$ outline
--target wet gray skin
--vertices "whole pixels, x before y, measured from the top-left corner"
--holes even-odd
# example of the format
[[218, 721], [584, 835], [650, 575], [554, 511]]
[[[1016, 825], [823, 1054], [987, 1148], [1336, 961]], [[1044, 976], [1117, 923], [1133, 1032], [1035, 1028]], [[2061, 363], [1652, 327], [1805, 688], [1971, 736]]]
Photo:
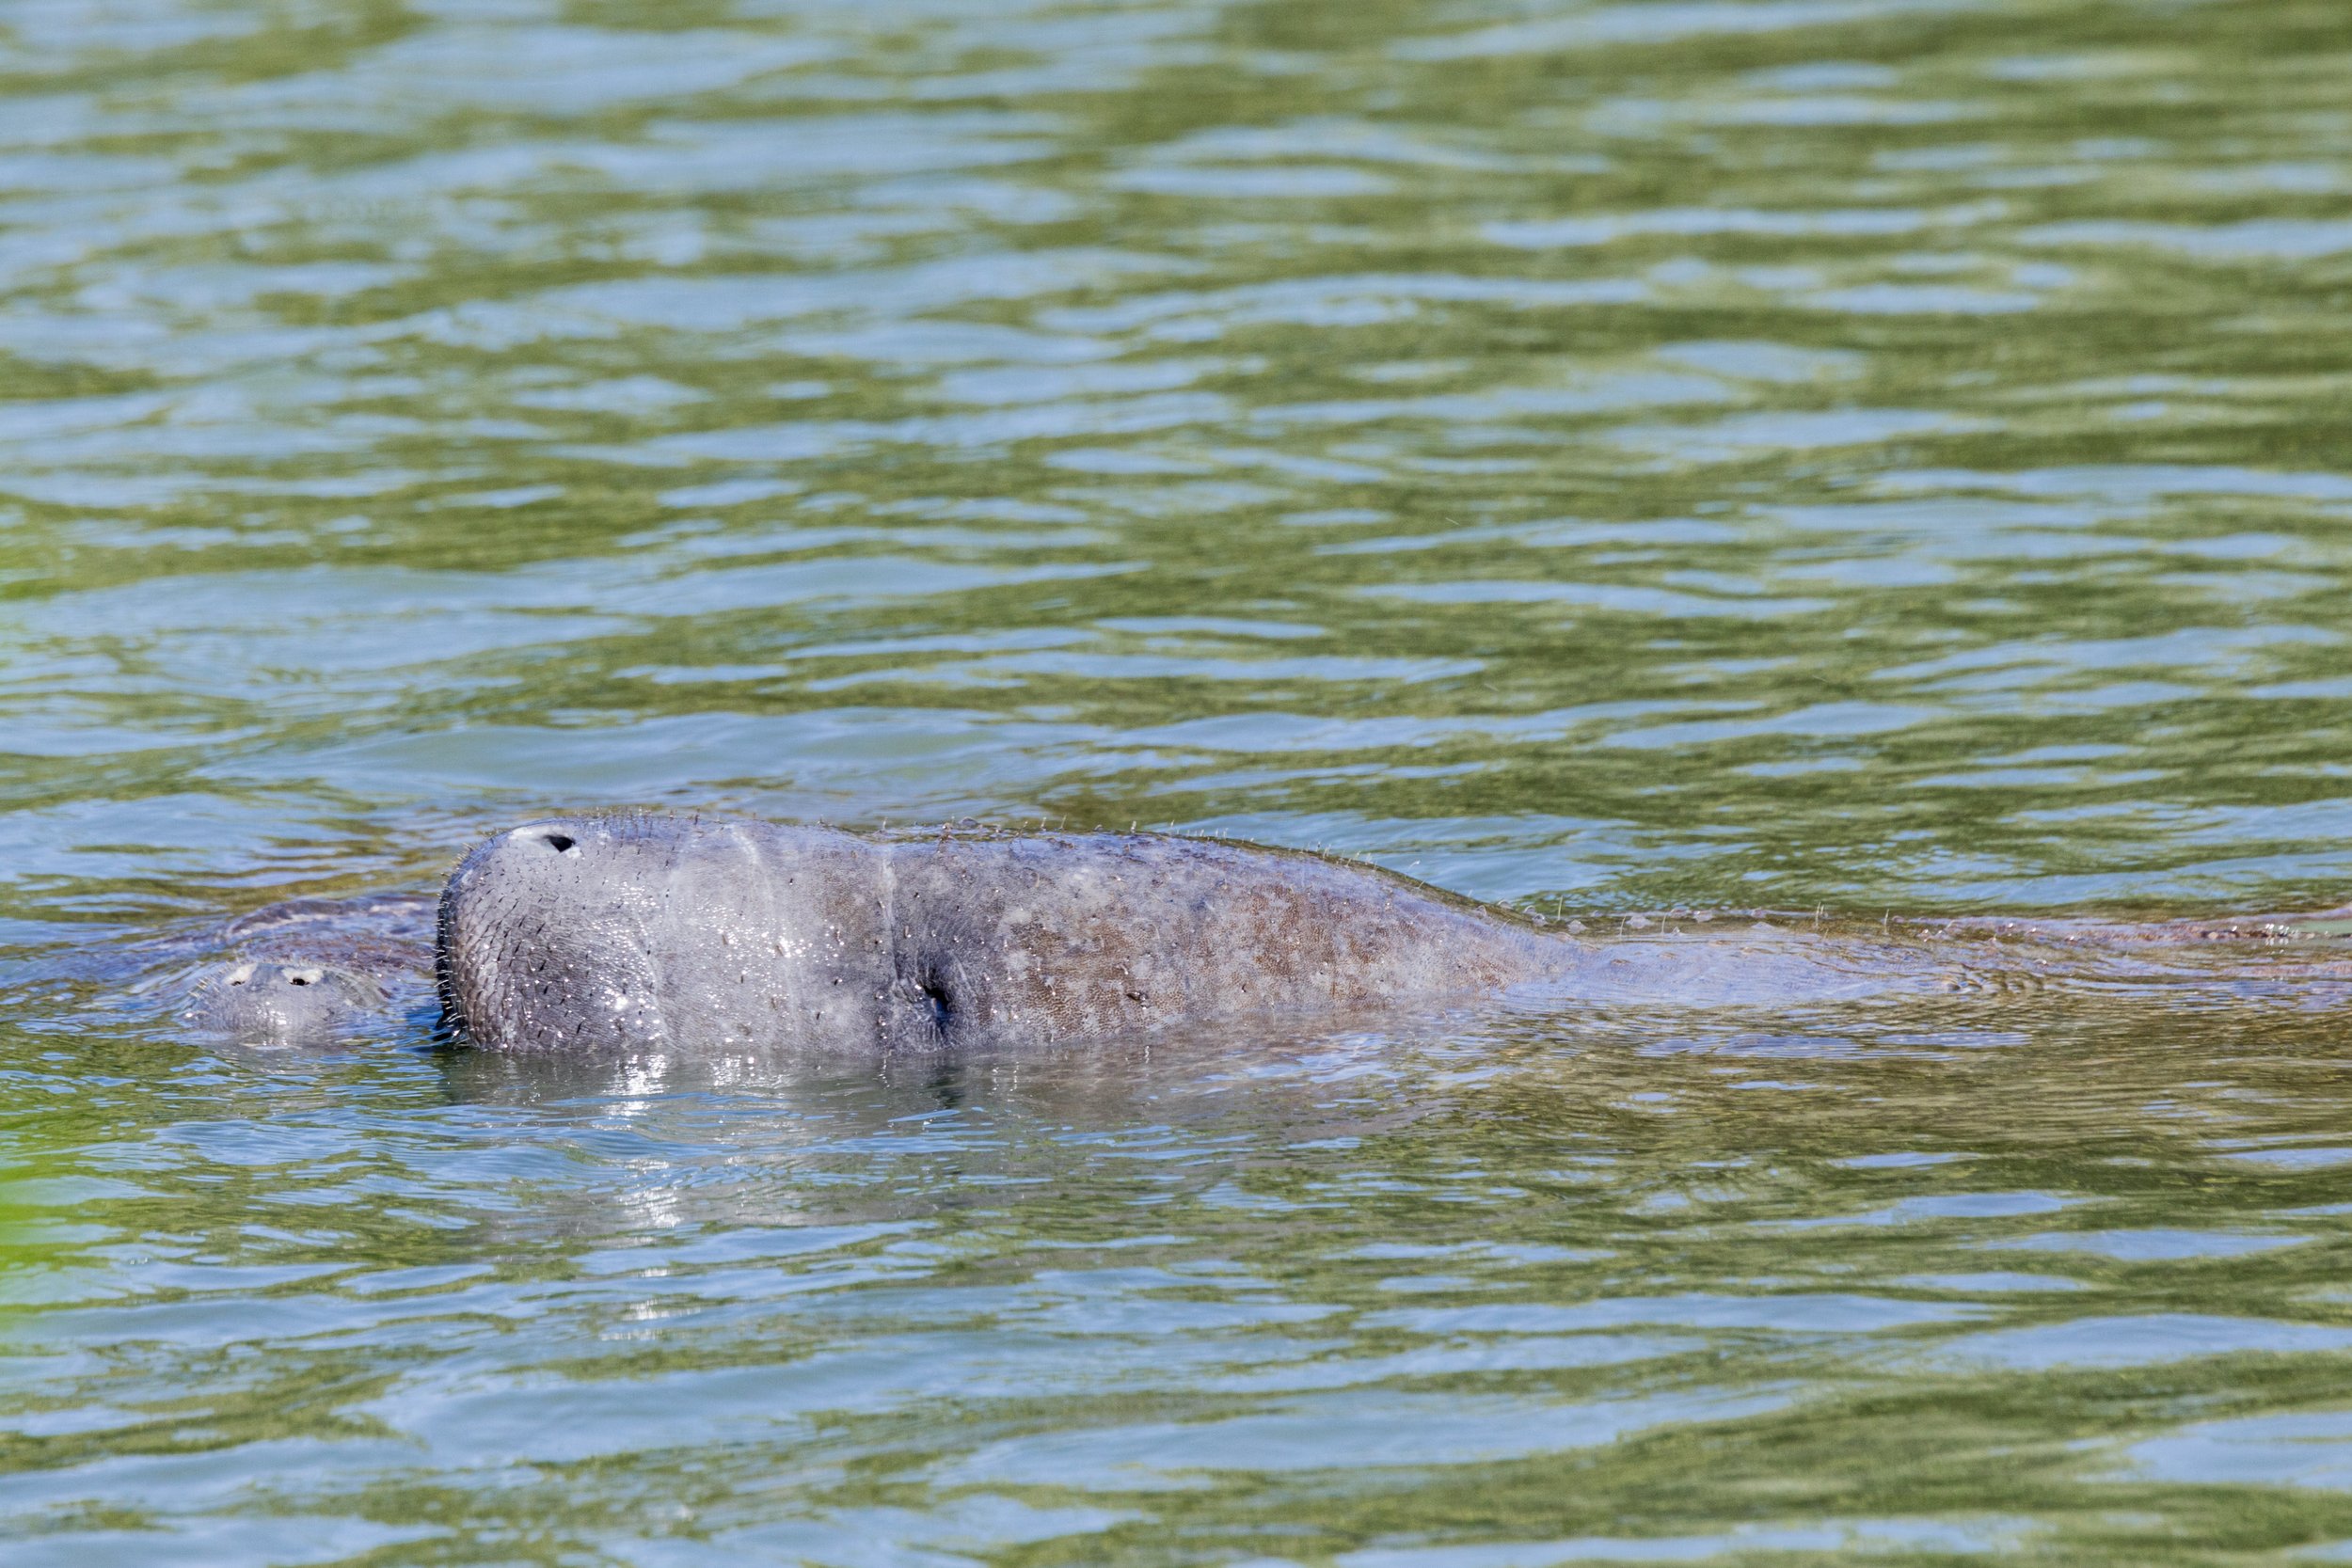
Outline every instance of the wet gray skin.
[[1720, 1002], [1820, 1000], [1926, 985], [1933, 966], [1900, 954], [1757, 935], [1710, 942], [1620, 941], [1596, 944], [1365, 865], [1220, 841], [1154, 835], [966, 834], [880, 842], [821, 828], [652, 816], [548, 819], [501, 833], [472, 850], [450, 879], [441, 901], [437, 963], [445, 1023], [473, 1044], [505, 1050], [791, 1047], [823, 1053], [1052, 1043], [1246, 1015], [1343, 1016], [1537, 986], [1593, 999]]
[[1484, 993], [1559, 973], [1565, 946], [1532, 927], [1403, 879], [1307, 855], [1157, 835], [965, 835], [888, 843], [819, 828], [663, 816], [554, 819], [514, 830], [478, 847], [453, 875], [442, 898], [437, 960], [446, 1020], [475, 1044], [506, 1050], [776, 1046], [839, 1054], [988, 1043], [1045, 1043], [1242, 1013], [1359, 1008], [1385, 999]]
[[195, 1033], [257, 1045], [315, 1046], [393, 1022], [424, 996], [429, 975], [432, 900], [417, 895], [391, 895], [339, 900], [298, 899], [269, 906], [171, 943], [209, 954], [208, 960], [174, 975], [180, 998], [175, 1016]]
[[182, 1019], [202, 1033], [225, 1036], [244, 1043], [299, 1044], [333, 1037], [375, 1021], [389, 1002], [384, 989], [367, 976], [343, 970], [310, 964], [246, 961], [217, 965], [201, 974], [191, 987]]

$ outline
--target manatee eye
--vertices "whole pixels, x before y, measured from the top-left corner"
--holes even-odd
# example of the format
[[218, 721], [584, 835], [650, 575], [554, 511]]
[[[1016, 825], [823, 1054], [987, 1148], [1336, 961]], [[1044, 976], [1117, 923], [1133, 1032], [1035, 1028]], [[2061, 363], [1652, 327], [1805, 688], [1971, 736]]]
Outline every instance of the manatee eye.
[[568, 852], [574, 848], [576, 841], [570, 836], [558, 832], [550, 832], [544, 835], [544, 841], [559, 854]]

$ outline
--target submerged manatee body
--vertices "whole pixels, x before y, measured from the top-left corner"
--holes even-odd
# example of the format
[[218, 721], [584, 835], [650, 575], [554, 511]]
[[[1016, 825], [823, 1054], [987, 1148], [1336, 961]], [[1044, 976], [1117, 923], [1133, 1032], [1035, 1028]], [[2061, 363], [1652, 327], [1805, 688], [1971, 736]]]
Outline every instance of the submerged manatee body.
[[608, 1047], [791, 1047], [827, 1053], [1062, 1041], [1251, 1013], [1335, 1012], [1403, 1001], [1482, 994], [1561, 975], [1574, 959], [1573, 945], [1515, 918], [1383, 872], [1295, 852], [1161, 835], [993, 835], [882, 842], [820, 828], [662, 816], [557, 819], [518, 828], [477, 847], [452, 876], [442, 898], [437, 963], [446, 1022], [483, 1047], [523, 1051]]

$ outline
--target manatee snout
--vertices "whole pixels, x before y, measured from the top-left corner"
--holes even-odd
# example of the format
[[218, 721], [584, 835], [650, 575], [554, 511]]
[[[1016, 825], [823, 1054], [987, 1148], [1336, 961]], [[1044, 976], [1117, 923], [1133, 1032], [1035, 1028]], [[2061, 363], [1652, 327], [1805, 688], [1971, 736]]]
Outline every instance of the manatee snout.
[[298, 1044], [328, 1039], [377, 1019], [389, 1001], [383, 988], [367, 976], [329, 966], [247, 960], [217, 965], [198, 974], [182, 1019], [200, 1031], [253, 1044]]

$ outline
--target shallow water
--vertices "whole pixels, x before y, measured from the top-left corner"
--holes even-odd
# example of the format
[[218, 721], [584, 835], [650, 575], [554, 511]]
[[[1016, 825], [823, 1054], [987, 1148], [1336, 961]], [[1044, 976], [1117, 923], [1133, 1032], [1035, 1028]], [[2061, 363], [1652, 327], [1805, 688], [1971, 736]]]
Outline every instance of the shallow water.
[[2332, 0], [1671, 0], [1066, 5], [948, 0], [209, 5], [25, 0], [0, 9], [0, 1528], [16, 1563], [1337, 1563], [1359, 1568], [1866, 1560], [2153, 1563], [2352, 1559], [2352, 1016], [2328, 986], [2010, 989], [1913, 1006], [1710, 1015], [1507, 1012], [1312, 1038], [1226, 1039], [815, 1077], [675, 1063], [562, 1070], [431, 1053], [417, 1031], [322, 1060], [205, 1048], [55, 962], [290, 894], [429, 887], [472, 835], [547, 808], [629, 802], [834, 820], [1157, 823], [1348, 851], [1479, 895], [1554, 910], [2204, 911], [2337, 905], [2352, 897], [2347, 375], [2352, 357], [2352, 38]]

